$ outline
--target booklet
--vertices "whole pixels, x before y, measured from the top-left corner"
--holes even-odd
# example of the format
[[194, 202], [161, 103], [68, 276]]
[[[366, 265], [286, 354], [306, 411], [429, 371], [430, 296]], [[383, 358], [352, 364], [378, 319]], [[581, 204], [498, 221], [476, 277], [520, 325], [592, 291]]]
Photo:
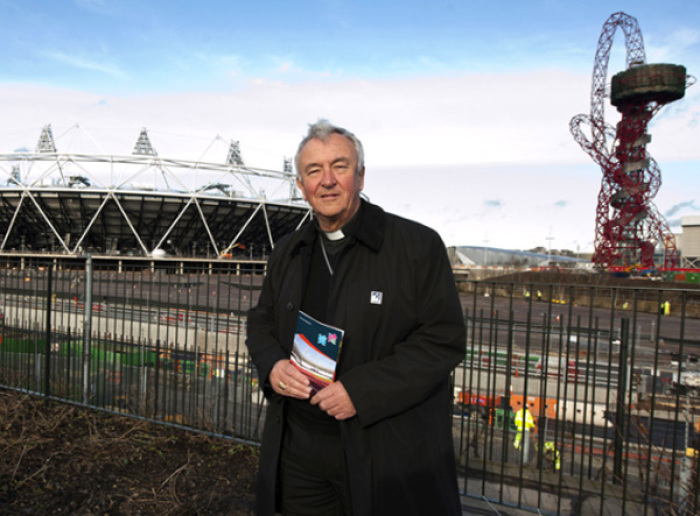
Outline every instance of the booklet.
[[290, 359], [293, 365], [310, 378], [312, 387], [316, 392], [334, 381], [337, 363], [344, 335], [344, 330], [328, 325], [317, 320], [302, 311], [299, 311], [292, 352]]

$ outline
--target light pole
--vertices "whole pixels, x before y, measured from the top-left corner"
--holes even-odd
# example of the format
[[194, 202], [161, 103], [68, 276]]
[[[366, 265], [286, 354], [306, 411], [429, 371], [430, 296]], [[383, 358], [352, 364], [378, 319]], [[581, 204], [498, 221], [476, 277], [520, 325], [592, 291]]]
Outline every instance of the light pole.
[[488, 234], [486, 234], [483, 243], [484, 241], [484, 266], [487, 267], [488, 263], [488, 245], [489, 241], [488, 238]]
[[551, 251], [552, 241], [555, 239], [552, 235], [552, 229], [550, 225], [549, 232], [549, 236], [545, 239], [548, 240], [548, 266], [551, 267]]

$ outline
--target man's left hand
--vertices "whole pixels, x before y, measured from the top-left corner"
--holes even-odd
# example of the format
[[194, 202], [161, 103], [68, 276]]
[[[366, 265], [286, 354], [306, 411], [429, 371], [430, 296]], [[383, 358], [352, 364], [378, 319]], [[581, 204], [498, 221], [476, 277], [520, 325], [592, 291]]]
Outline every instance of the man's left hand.
[[312, 405], [316, 405], [329, 415], [337, 420], [343, 420], [348, 419], [356, 415], [356, 409], [351, 399], [346, 390], [340, 381], [336, 381], [316, 393], [310, 400]]

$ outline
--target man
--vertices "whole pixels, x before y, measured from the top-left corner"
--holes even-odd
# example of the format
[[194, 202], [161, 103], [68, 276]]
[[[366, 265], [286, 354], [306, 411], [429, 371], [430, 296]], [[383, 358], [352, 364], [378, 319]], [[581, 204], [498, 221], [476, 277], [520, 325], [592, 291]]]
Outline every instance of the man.
[[[529, 433], [536, 431], [536, 427], [534, 419], [531, 413], [527, 408], [523, 407], [515, 415], [514, 421], [516, 428], [516, 434], [514, 442], [514, 449], [519, 450], [524, 436], [526, 445], [525, 452], [525, 460], [528, 461], [528, 451], [527, 444], [529, 444]], [[527, 435], [523, 436], [526, 431]]]
[[[297, 184], [314, 213], [314, 220], [278, 242], [270, 258], [258, 305], [249, 312], [247, 345], [269, 403], [263, 435], [258, 482], [257, 514], [270, 516], [279, 510], [284, 516], [343, 515], [461, 515], [452, 442], [450, 372], [463, 359], [465, 351], [465, 329], [455, 283], [442, 241], [433, 230], [390, 214], [360, 198], [365, 179], [364, 154], [361, 142], [350, 132], [322, 120], [311, 126], [295, 157]], [[334, 382], [315, 393], [308, 378], [289, 362], [299, 310], [323, 322], [345, 330]]]

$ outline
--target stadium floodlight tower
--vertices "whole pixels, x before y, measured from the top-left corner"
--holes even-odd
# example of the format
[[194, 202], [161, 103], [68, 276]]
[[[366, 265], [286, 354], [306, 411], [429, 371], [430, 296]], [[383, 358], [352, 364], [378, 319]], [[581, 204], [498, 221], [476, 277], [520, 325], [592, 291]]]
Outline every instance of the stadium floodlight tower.
[[[654, 254], [657, 247], [663, 247], [663, 268], [673, 268], [678, 264], [679, 256], [673, 235], [652, 201], [661, 186], [661, 175], [658, 165], [647, 152], [646, 146], [651, 140], [647, 127], [652, 117], [666, 104], [682, 98], [693, 79], [687, 76], [685, 66], [670, 64], [646, 64], [643, 38], [636, 19], [622, 12], [616, 12], [606, 21], [599, 39], [593, 71], [590, 115], [577, 115], [571, 120], [570, 128], [575, 140], [602, 169], [603, 176], [597, 204], [594, 264], [600, 269], [640, 267], [647, 268], [655, 267]], [[613, 76], [609, 94], [611, 102], [622, 116], [616, 128], [606, 123], [604, 116], [604, 100], [607, 95], [606, 79], [610, 53], [615, 32], [620, 27], [625, 34], [627, 69]], [[590, 125], [591, 139], [583, 134], [582, 124]]]

